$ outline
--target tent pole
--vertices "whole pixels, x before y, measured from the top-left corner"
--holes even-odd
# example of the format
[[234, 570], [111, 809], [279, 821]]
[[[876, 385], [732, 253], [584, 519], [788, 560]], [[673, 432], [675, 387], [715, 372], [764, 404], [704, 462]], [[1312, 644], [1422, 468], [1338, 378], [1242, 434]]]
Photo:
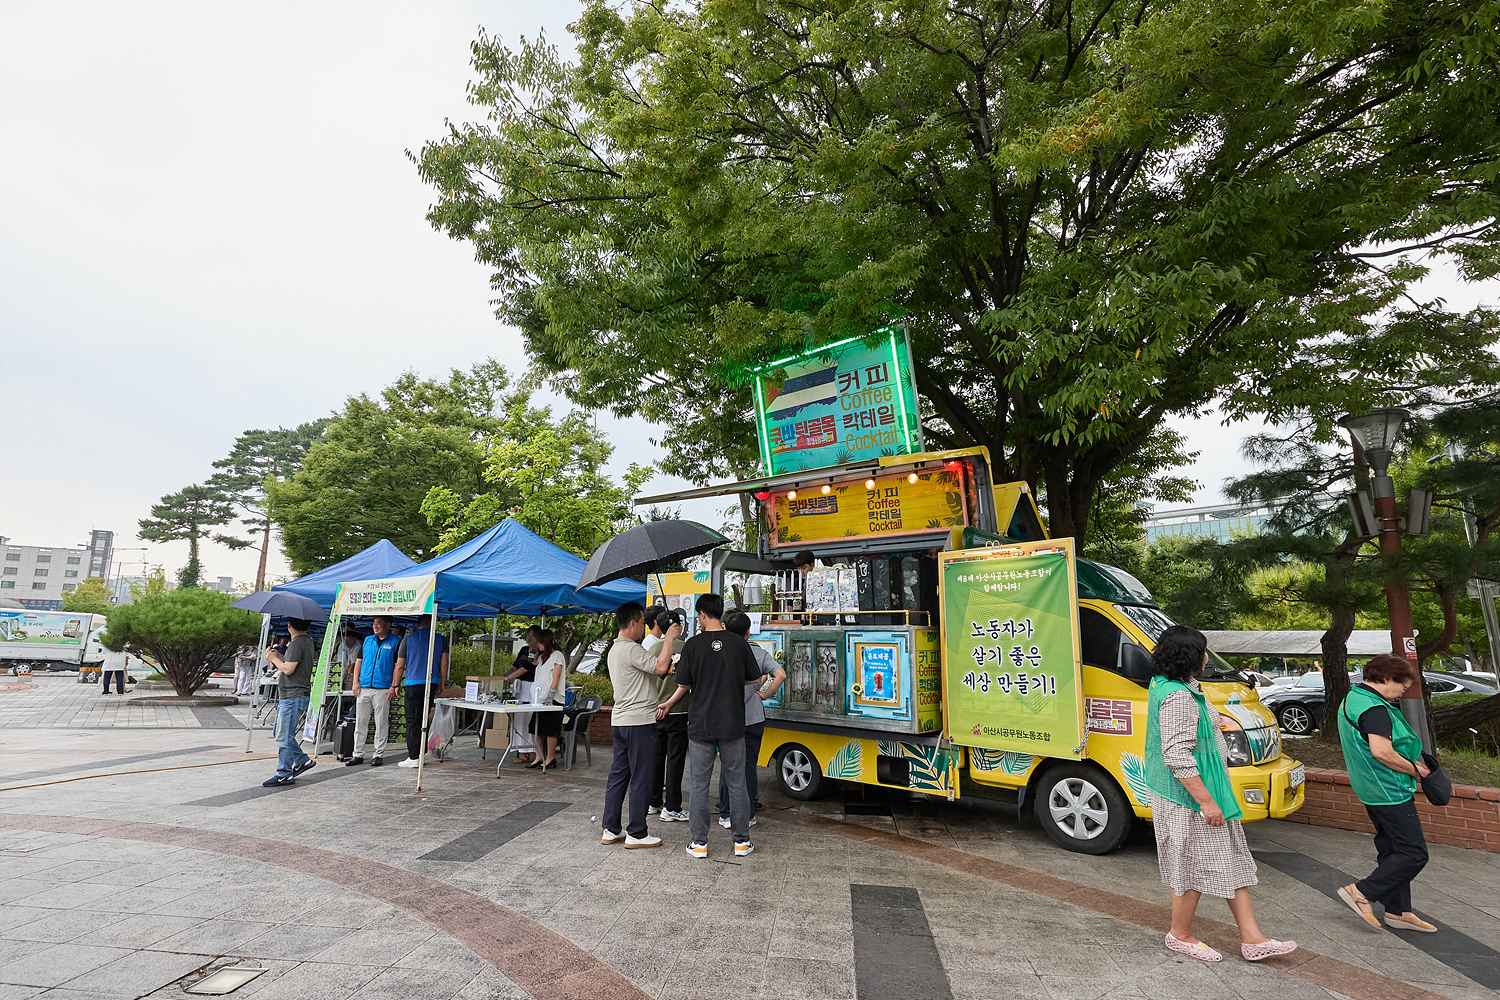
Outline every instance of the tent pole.
[[489, 668], [489, 674], [492, 678], [495, 672], [496, 646], [496, 636], [498, 629], [498, 614], [492, 620]]
[[422, 729], [421, 743], [419, 749], [416, 790], [420, 792], [430, 727], [432, 683], [435, 665], [434, 660], [435, 642], [437, 635], [437, 605], [435, 599], [429, 626], [429, 638], [427, 664], [423, 683], [424, 689]]
[[252, 753], [251, 744], [254, 718], [260, 706], [261, 675], [260, 664], [263, 652], [267, 644], [270, 618], [269, 614], [262, 614], [262, 621], [259, 641], [255, 651], [254, 680], [255, 687], [252, 695], [251, 708], [247, 716], [246, 727], [246, 742], [245, 753]]

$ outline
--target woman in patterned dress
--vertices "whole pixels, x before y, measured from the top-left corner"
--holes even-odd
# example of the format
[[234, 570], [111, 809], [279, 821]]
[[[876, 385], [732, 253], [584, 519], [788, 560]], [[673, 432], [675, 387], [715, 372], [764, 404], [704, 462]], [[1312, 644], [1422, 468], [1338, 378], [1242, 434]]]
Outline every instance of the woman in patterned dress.
[[1219, 962], [1223, 955], [1192, 935], [1192, 924], [1200, 897], [1205, 894], [1226, 899], [1240, 932], [1242, 957], [1251, 962], [1294, 952], [1297, 943], [1266, 938], [1256, 920], [1247, 888], [1257, 884], [1256, 867], [1244, 835], [1239, 808], [1225, 763], [1228, 749], [1221, 732], [1219, 714], [1208, 705], [1195, 677], [1207, 663], [1207, 638], [1195, 629], [1173, 625], [1162, 634], [1155, 649], [1156, 676], [1151, 679], [1146, 740], [1146, 781], [1152, 793], [1153, 818], [1162, 880], [1173, 891], [1171, 926], [1165, 937], [1166, 949], [1206, 962]]

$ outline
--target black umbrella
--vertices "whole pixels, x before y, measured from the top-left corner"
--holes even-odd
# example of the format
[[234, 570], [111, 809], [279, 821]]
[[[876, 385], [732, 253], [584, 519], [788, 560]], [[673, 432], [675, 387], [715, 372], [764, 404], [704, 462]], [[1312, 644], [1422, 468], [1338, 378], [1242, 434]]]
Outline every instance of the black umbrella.
[[577, 584], [579, 588], [594, 586], [620, 578], [642, 576], [667, 563], [703, 553], [729, 543], [729, 539], [713, 529], [696, 522], [681, 520], [662, 520], [644, 523], [605, 542], [593, 552]]
[[259, 591], [233, 602], [233, 607], [278, 617], [297, 618], [313, 621], [325, 621], [328, 615], [327, 611], [311, 599], [295, 593], [284, 591]]

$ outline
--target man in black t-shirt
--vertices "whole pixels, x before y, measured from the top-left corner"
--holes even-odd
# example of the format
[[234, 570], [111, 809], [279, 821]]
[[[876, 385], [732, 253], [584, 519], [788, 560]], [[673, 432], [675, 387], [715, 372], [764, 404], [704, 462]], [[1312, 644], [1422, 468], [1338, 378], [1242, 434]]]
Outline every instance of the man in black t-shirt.
[[750, 808], [744, 778], [745, 729], [744, 685], [760, 678], [760, 671], [746, 638], [725, 630], [722, 621], [724, 605], [722, 597], [712, 593], [699, 596], [696, 604], [700, 631], [684, 645], [676, 674], [678, 687], [669, 700], [658, 707], [657, 720], [663, 719], [683, 696], [692, 695], [688, 718], [688, 749], [690, 842], [686, 852], [695, 859], [707, 859], [710, 821], [709, 788], [715, 756], [727, 778], [736, 857], [747, 857], [753, 850], [749, 835]]

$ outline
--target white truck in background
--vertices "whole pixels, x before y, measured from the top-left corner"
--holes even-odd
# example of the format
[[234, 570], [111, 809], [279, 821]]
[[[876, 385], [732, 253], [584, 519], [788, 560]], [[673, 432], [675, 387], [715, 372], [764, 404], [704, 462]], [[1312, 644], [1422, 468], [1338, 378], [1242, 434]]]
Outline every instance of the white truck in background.
[[92, 679], [98, 679], [97, 667], [104, 659], [106, 651], [98, 639], [107, 626], [107, 617], [103, 614], [0, 608], [0, 670], [7, 670], [14, 675], [30, 673], [34, 668], [60, 670], [76, 669], [92, 674]]

